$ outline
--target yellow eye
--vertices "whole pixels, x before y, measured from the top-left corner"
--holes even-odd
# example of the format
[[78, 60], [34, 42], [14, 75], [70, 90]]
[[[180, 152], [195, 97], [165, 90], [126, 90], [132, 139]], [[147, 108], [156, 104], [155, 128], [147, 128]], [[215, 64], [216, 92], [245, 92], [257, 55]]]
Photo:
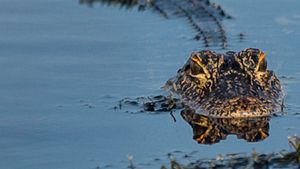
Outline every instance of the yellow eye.
[[195, 55], [191, 58], [191, 65], [190, 63], [191, 69], [191, 74], [194, 75], [205, 74], [204, 70], [204, 66], [201, 62], [201, 58]]
[[191, 65], [191, 72], [193, 75], [204, 74], [205, 73], [202, 67], [197, 64], [198, 63], [192, 62]]
[[267, 62], [265, 58], [265, 56], [263, 52], [260, 52], [259, 55], [259, 59], [258, 64], [256, 68], [256, 71], [263, 72], [265, 72], [267, 69]]
[[268, 61], [264, 60], [260, 62], [258, 66], [258, 71], [263, 72], [265, 72], [267, 69], [267, 62]]

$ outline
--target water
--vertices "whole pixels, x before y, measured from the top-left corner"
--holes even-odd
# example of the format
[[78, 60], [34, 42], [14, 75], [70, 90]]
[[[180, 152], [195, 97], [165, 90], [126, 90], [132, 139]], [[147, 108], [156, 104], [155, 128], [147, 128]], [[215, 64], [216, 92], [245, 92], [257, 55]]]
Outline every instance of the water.
[[[259, 152], [271, 152], [289, 148], [287, 144], [287, 135], [299, 134], [299, 90], [300, 77], [298, 52], [300, 20], [299, 1], [289, 0], [284, 2], [267, 0], [263, 2], [257, 0], [235, 1], [218, 0], [223, 8], [236, 19], [223, 21], [229, 38], [228, 49], [238, 51], [247, 47], [256, 47], [262, 49], [267, 55], [269, 68], [275, 71], [283, 81], [286, 94], [286, 110], [288, 115], [272, 118], [270, 125], [270, 136], [262, 142], [248, 143], [230, 135], [227, 140], [211, 146], [197, 144], [192, 138], [192, 130], [181, 118], [179, 114], [175, 113], [177, 120], [175, 124], [169, 114], [152, 115], [146, 114], [130, 114], [114, 110], [117, 101], [125, 97], [133, 97], [154, 95], [162, 92], [160, 88], [168, 78], [174, 75], [179, 67], [185, 62], [191, 51], [203, 49], [203, 45], [198, 41], [192, 40], [195, 31], [182, 19], [166, 20], [149, 11], [139, 12], [135, 9], [129, 10], [97, 5], [92, 8], [82, 5], [77, 1], [46, 1], [29, 0], [23, 3], [13, 0], [2, 0], [0, 8], [0, 81], [0, 168], [50, 168], [93, 168], [97, 167], [124, 168], [128, 165], [127, 154], [133, 155], [135, 163], [143, 168], [153, 168], [167, 162], [167, 154], [175, 151], [176, 157], [180, 159], [184, 154], [197, 151], [197, 158], [215, 157], [219, 153], [245, 152], [250, 153], [254, 147]], [[239, 42], [238, 36], [241, 32], [245, 34], [244, 42]], [[210, 47], [220, 52], [224, 51], [219, 47]], [[150, 162], [150, 166], [144, 165]]]

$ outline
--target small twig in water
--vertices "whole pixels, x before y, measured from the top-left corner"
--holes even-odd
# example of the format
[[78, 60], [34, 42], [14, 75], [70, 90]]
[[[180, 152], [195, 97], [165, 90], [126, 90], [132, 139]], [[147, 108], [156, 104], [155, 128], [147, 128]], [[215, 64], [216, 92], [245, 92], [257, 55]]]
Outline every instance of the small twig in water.
[[284, 107], [285, 109], [284, 100], [283, 98], [281, 105], [281, 112], [284, 113]]
[[176, 119], [173, 113], [173, 111], [170, 111], [170, 114], [174, 121], [175, 123], [176, 121]]

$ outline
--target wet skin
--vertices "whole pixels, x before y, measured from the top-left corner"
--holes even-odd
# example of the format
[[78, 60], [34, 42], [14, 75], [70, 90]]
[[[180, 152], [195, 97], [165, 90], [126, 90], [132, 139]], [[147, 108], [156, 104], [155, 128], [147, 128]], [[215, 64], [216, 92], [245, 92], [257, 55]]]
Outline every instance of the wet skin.
[[178, 95], [179, 95], [184, 104], [195, 111], [197, 113], [213, 117], [228, 118], [234, 118], [257, 117], [268, 116], [281, 110], [283, 99], [283, 92], [281, 84], [279, 80], [272, 70], [267, 70], [267, 62], [264, 53], [258, 49], [249, 48], [239, 52], [228, 51], [224, 54], [220, 54], [207, 50], [197, 52], [193, 52], [184, 66], [180, 69], [178, 71], [176, 76], [172, 78], [166, 83], [165, 88]]

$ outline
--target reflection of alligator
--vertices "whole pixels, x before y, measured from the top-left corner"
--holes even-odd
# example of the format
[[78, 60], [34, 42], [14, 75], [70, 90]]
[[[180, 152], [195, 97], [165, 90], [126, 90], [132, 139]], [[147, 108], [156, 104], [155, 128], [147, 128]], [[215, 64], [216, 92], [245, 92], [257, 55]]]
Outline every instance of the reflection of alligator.
[[187, 19], [191, 26], [195, 29], [197, 33], [195, 37], [196, 40], [201, 40], [204, 42], [204, 46], [207, 47], [211, 45], [220, 46], [224, 49], [227, 45], [227, 39], [225, 31], [221, 23], [222, 19], [226, 19], [231, 18], [218, 4], [212, 3], [208, 0], [80, 0], [80, 3], [84, 3], [92, 6], [96, 2], [100, 2], [104, 4], [112, 5], [116, 5], [124, 6], [128, 8], [136, 7], [137, 6], [139, 10], [150, 9], [157, 13], [166, 18], [174, 17], [178, 17]]
[[178, 71], [176, 76], [168, 81], [165, 88], [170, 88], [174, 93], [178, 94], [186, 105], [193, 109], [198, 113], [210, 116], [226, 118], [239, 117], [249, 117], [268, 116], [272, 113], [280, 111], [282, 107], [283, 93], [280, 82], [276, 76], [272, 71], [267, 70], [267, 64], [264, 53], [257, 49], [250, 48], [237, 53], [231, 51], [224, 54], [218, 54], [208, 50], [192, 53], [192, 55], [182, 69]]
[[238, 139], [243, 139], [249, 142], [255, 142], [263, 140], [268, 137], [269, 127], [269, 117], [265, 117], [253, 118], [250, 119], [246, 118], [214, 118], [197, 114], [196, 115], [195, 110], [191, 109], [186, 109], [181, 112], [181, 116], [182, 116], [184, 120], [190, 124], [193, 130], [194, 135], [193, 137], [198, 143], [203, 144], [212, 144], [217, 143], [221, 140], [226, 139], [227, 135], [232, 134], [237, 135]]

